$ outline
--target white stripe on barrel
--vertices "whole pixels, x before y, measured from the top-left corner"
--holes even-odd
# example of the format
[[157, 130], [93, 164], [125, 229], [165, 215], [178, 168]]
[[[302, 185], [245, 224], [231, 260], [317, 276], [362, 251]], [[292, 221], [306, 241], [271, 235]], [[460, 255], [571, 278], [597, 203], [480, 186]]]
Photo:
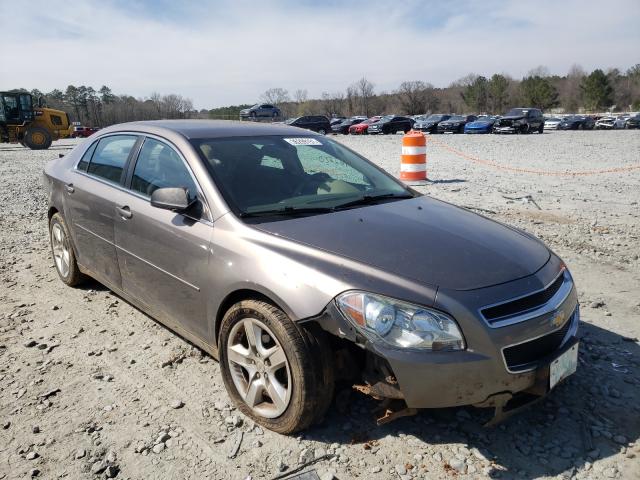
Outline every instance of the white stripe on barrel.
[[401, 166], [400, 171], [403, 172], [426, 172], [426, 163], [424, 164], [412, 164], [402, 163]]
[[402, 146], [402, 155], [419, 155], [426, 154], [426, 146]]

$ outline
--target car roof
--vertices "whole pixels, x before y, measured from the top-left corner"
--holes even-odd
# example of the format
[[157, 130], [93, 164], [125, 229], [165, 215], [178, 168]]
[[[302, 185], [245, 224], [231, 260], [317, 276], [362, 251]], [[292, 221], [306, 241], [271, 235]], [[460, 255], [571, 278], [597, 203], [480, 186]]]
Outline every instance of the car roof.
[[151, 120], [125, 123], [114, 125], [104, 129], [104, 133], [126, 132], [137, 131], [144, 133], [157, 134], [161, 135], [167, 132], [177, 133], [188, 139], [218, 138], [229, 137], [279, 135], [294, 135], [301, 136], [318, 135], [313, 132], [281, 123], [269, 123], [220, 120]]

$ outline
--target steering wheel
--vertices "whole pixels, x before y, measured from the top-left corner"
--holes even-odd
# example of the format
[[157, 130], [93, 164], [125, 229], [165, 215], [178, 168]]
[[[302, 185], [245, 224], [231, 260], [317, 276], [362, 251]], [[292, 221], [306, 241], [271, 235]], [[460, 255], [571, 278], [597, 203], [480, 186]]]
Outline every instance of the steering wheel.
[[[295, 190], [292, 196], [299, 196], [305, 194], [312, 194], [317, 193], [317, 187], [321, 184], [332, 178], [331, 176], [326, 173], [322, 172], [319, 172], [306, 176]], [[315, 186], [315, 191], [311, 190]]]

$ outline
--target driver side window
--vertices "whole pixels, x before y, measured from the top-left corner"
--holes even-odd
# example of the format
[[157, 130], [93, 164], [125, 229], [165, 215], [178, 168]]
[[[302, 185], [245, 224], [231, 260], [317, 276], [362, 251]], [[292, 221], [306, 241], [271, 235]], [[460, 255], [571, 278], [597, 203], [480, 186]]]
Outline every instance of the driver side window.
[[185, 187], [188, 191], [188, 196], [191, 201], [196, 199], [198, 190], [184, 162], [174, 149], [166, 144], [150, 138], [146, 138], [135, 166], [130, 189], [149, 198], [157, 188], [172, 187]]

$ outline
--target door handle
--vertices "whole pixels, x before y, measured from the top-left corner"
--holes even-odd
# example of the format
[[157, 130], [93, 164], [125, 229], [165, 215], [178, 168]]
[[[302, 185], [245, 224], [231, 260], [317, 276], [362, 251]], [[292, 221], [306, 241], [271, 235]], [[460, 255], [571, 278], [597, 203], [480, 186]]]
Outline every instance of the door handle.
[[116, 209], [120, 215], [123, 219], [128, 219], [132, 218], [133, 214], [128, 206], [124, 206], [122, 207], [116, 207]]
[[72, 183], [70, 183], [65, 185], [65, 188], [68, 193], [74, 193], [75, 190]]

